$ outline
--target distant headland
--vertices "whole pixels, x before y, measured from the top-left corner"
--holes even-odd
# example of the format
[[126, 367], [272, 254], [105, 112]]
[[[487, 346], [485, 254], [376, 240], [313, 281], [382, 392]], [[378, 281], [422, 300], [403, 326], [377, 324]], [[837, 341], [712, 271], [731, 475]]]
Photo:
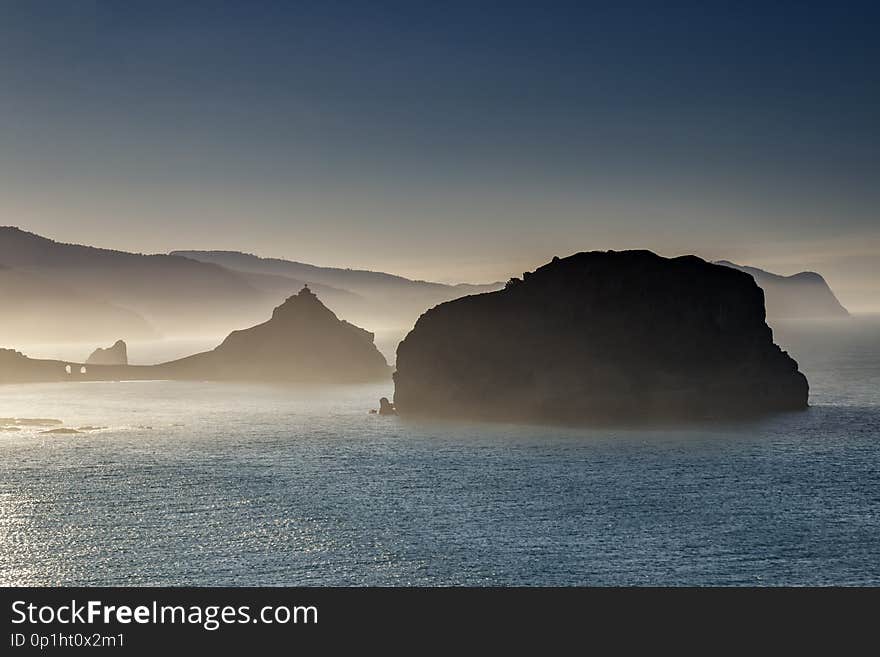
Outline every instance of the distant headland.
[[808, 319], [841, 318], [849, 317], [849, 313], [842, 305], [824, 278], [816, 272], [805, 271], [789, 276], [783, 276], [757, 268], [740, 265], [727, 261], [718, 261], [717, 264], [737, 269], [752, 275], [758, 285], [764, 290], [767, 316], [773, 319]]
[[97, 350], [87, 363], [31, 359], [13, 350], [0, 350], [0, 382], [134, 380], [159, 379], [271, 382], [305, 382], [342, 383], [389, 379], [391, 371], [385, 359], [375, 346], [372, 333], [337, 318], [307, 286], [276, 308], [268, 321], [253, 327], [231, 333], [216, 349], [177, 360], [150, 366], [136, 366], [121, 364], [102, 364], [111, 358], [122, 359], [125, 343], [118, 342], [111, 350]]

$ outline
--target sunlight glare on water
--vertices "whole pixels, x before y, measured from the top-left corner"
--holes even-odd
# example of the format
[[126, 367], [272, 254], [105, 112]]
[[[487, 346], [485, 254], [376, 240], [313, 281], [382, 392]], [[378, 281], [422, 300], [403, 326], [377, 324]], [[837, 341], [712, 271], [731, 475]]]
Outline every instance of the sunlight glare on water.
[[92, 427], [76, 435], [46, 434], [47, 426], [20, 426], [0, 433], [0, 585], [294, 585], [849, 584], [880, 584], [880, 322], [859, 319], [833, 328], [802, 325], [778, 327], [777, 339], [798, 358], [812, 385], [811, 410], [739, 425], [655, 430], [570, 428], [413, 422], [367, 414], [381, 396], [390, 396], [391, 384], [309, 388], [170, 382], [4, 385], [0, 416], [57, 419], [66, 427]]

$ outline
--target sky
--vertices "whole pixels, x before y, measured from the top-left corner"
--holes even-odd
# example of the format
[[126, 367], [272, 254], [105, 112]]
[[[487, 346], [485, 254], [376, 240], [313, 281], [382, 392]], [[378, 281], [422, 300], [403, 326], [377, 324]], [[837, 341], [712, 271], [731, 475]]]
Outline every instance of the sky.
[[326, 265], [377, 269], [446, 282], [503, 280], [557, 256], [593, 249], [649, 248], [668, 256], [687, 253], [759, 266], [787, 274], [810, 268], [824, 274], [844, 303], [854, 310], [880, 310], [880, 39], [876, 39], [880, 5], [838, 2], [442, 2], [78, 1], [0, 0], [0, 221], [61, 240], [149, 253], [180, 249], [232, 249]]

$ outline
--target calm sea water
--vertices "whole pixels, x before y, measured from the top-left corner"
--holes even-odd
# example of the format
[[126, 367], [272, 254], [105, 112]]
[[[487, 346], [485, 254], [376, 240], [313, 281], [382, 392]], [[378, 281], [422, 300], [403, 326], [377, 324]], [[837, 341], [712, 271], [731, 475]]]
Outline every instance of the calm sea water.
[[68, 426], [107, 426], [78, 435], [48, 435], [35, 428], [0, 433], [0, 585], [446, 585], [719, 584], [723, 585], [880, 584], [880, 318], [856, 318], [849, 322], [782, 324], [776, 336], [801, 363], [812, 384], [811, 410], [740, 425], [654, 430], [565, 429], [499, 425], [417, 423], [366, 414], [391, 385], [312, 389], [163, 382], [33, 385], [0, 387], [1, 416], [59, 418]]

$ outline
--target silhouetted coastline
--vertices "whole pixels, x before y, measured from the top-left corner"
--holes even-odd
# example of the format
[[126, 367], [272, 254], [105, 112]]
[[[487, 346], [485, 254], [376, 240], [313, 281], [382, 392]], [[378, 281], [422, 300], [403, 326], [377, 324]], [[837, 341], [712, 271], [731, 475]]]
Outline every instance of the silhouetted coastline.
[[258, 382], [316, 382], [335, 383], [369, 381], [390, 378], [391, 369], [373, 342], [373, 334], [338, 318], [306, 287], [277, 307], [268, 321], [253, 327], [231, 333], [216, 349], [165, 363], [142, 366], [77, 363], [67, 361], [31, 359], [19, 352], [10, 349], [0, 350], [0, 382], [7, 383], [64, 381], [138, 380], [159, 379], [251, 381]]

